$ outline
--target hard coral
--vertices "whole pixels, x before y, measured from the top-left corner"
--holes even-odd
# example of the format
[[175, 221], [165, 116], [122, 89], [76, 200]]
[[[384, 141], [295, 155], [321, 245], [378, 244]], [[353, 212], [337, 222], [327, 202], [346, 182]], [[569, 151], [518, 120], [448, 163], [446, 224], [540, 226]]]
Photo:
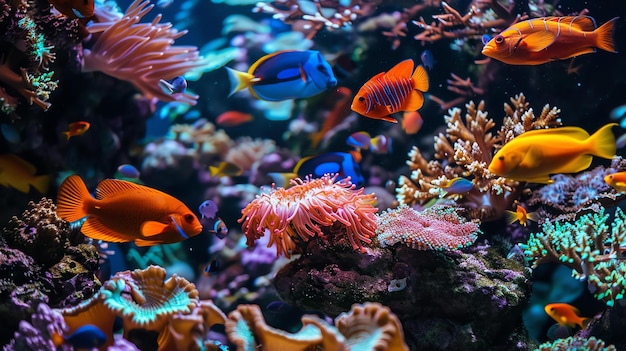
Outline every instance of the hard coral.
[[187, 71], [204, 65], [195, 46], [173, 46], [175, 40], [183, 36], [187, 31], [179, 32], [172, 28], [172, 23], [159, 23], [162, 16], [158, 15], [151, 23], [139, 23], [143, 16], [153, 8], [149, 0], [136, 0], [131, 4], [122, 18], [116, 21], [108, 23], [100, 23], [87, 29], [94, 33], [102, 30], [91, 49], [84, 49], [84, 72], [100, 71], [119, 79], [129, 81], [147, 98], [156, 98], [162, 101], [179, 101], [195, 105], [198, 96], [185, 92], [169, 94], [161, 90], [159, 83], [160, 79], [169, 80], [182, 75]]
[[363, 243], [370, 243], [376, 228], [376, 222], [374, 214], [377, 210], [373, 205], [377, 198], [372, 194], [364, 194], [363, 188], [355, 190], [356, 186], [350, 182], [349, 178], [337, 181], [337, 176], [328, 174], [318, 179], [307, 178], [304, 181], [298, 178], [292, 181], [293, 186], [287, 189], [273, 186], [269, 193], [264, 193], [259, 196], [242, 210], [242, 216], [238, 221], [243, 223], [242, 227], [249, 246], [253, 245], [255, 240], [267, 234], [271, 236], [268, 246], [276, 245], [277, 255], [283, 254], [288, 257], [293, 253], [301, 251], [302, 245], [317, 235], [323, 235], [321, 227], [326, 227], [338, 222], [345, 226], [348, 238], [353, 248], [363, 249]]

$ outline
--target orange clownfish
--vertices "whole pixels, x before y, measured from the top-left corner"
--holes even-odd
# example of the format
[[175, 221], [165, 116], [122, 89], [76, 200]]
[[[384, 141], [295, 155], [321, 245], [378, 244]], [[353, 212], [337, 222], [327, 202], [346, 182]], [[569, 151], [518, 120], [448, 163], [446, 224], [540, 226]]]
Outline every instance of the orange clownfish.
[[609, 185], [618, 191], [622, 192], [626, 192], [626, 172], [617, 172], [608, 175], [604, 177], [604, 181]]
[[94, 14], [94, 0], [48, 0], [50, 4], [54, 6], [60, 13], [70, 18], [91, 18]]
[[582, 329], [586, 329], [591, 319], [579, 316], [579, 310], [575, 307], [571, 305], [564, 303], [553, 303], [545, 306], [545, 312], [556, 321], [561, 325], [566, 325], [569, 327], [573, 328], [578, 324]]
[[508, 225], [517, 221], [525, 227], [530, 219], [530, 221], [537, 222], [539, 218], [536, 212], [532, 212], [528, 213], [524, 207], [518, 204], [515, 213], [514, 211], [506, 210], [505, 215], [506, 213]]
[[553, 128], [527, 131], [504, 145], [494, 156], [488, 168], [491, 173], [514, 180], [541, 183], [551, 183], [550, 175], [560, 173], [576, 173], [584, 170], [589, 167], [592, 161], [592, 155], [608, 159], [612, 158], [616, 151], [615, 137], [611, 131], [611, 127], [618, 126], [615, 122], [604, 126], [590, 136], [584, 129], [577, 127], [569, 127]]
[[383, 120], [388, 122], [397, 123], [397, 120], [389, 116], [390, 114], [401, 111], [415, 111], [421, 108], [424, 102], [424, 98], [423, 94], [428, 90], [429, 86], [428, 77], [426, 71], [423, 66], [419, 66], [414, 70], [414, 62], [410, 58], [397, 64], [387, 72], [382, 72], [376, 75], [366, 82], [358, 92], [353, 100], [351, 107], [352, 110], [362, 115], [370, 118]]
[[614, 26], [618, 17], [612, 19], [596, 29], [596, 24], [593, 18], [586, 16], [568, 16], [566, 17], [546, 17], [527, 20], [515, 24], [500, 33], [487, 42], [482, 51], [483, 55], [493, 58], [508, 64], [517, 65], [537, 65], [556, 60], [562, 60], [589, 53], [595, 52], [597, 48], [610, 52], [616, 53], [613, 36]]
[[105, 179], [98, 184], [96, 191], [96, 198], [92, 197], [81, 178], [75, 174], [67, 178], [60, 186], [57, 201], [57, 213], [62, 219], [72, 222], [88, 217], [81, 229], [82, 233], [93, 239], [114, 242], [125, 242], [134, 241], [137, 246], [150, 246], [178, 242], [199, 234], [202, 230], [202, 226], [195, 214], [179, 200], [167, 194], [152, 188], [126, 181], [114, 179]]
[[66, 136], [66, 140], [68, 140], [72, 137], [74, 136], [78, 136], [84, 134], [90, 127], [90, 122], [80, 121], [78, 122], [74, 122], [69, 124], [68, 126], [68, 130], [62, 133]]

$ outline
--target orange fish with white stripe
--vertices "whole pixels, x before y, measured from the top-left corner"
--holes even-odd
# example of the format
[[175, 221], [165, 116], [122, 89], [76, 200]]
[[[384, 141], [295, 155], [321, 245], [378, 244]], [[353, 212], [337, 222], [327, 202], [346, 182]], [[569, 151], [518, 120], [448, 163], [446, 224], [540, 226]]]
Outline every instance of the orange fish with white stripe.
[[382, 72], [376, 75], [366, 82], [358, 92], [353, 100], [351, 107], [352, 110], [362, 115], [370, 118], [383, 120], [388, 122], [397, 123], [397, 120], [388, 115], [401, 111], [415, 111], [421, 108], [424, 102], [424, 98], [423, 93], [428, 92], [429, 85], [427, 73], [423, 66], [419, 66], [414, 71], [414, 63], [412, 59], [408, 59], [399, 63], [386, 72]]
[[130, 182], [114, 179], [105, 179], [98, 184], [96, 191], [96, 198], [92, 197], [81, 178], [75, 174], [67, 178], [60, 186], [57, 201], [57, 213], [62, 219], [72, 222], [88, 217], [81, 229], [82, 233], [93, 239], [114, 242], [125, 242], [134, 241], [137, 246], [150, 246], [178, 242], [201, 233], [203, 227], [194, 213], [178, 199], [155, 189]]
[[595, 21], [592, 17], [584, 16], [567, 16], [565, 17], [546, 17], [527, 20], [515, 24], [493, 37], [484, 47], [482, 51], [483, 55], [493, 58], [508, 64], [517, 65], [537, 65], [557, 60], [563, 60], [589, 53], [595, 52], [597, 48], [613, 53], [617, 52], [614, 43], [614, 26], [619, 17], [614, 18], [597, 28]]

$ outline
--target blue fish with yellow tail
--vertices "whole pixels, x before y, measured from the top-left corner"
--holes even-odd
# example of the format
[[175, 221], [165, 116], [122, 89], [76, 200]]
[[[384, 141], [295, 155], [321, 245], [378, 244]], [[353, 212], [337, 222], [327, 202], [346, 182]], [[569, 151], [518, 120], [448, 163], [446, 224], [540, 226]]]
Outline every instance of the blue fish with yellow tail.
[[310, 50], [302, 51], [294, 51], [286, 50], [277, 52], [264, 56], [251, 65], [247, 73], [239, 71], [226, 67], [230, 81], [231, 89], [229, 96], [238, 91], [248, 88], [253, 96], [262, 100], [273, 101], [311, 97], [337, 85], [337, 81], [330, 65], [322, 56], [319, 51]]
[[338, 179], [350, 178], [351, 182], [359, 186], [363, 186], [365, 182], [358, 163], [355, 159], [354, 153], [350, 152], [330, 152], [306, 157], [299, 160], [291, 173], [267, 173], [278, 187], [289, 187], [291, 179], [299, 178], [303, 179], [308, 176], [315, 178], [319, 178], [326, 174], [338, 173]]

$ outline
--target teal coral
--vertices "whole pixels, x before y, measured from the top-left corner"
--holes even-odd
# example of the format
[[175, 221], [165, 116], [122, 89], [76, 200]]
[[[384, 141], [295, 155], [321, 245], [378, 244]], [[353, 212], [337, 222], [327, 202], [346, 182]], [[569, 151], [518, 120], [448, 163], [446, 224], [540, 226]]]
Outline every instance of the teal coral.
[[626, 238], [626, 216], [621, 209], [617, 208], [614, 219], [610, 228], [607, 222], [609, 215], [604, 213], [604, 207], [597, 213], [586, 213], [573, 223], [545, 222], [542, 227], [543, 233], [533, 233], [526, 244], [520, 244], [527, 259], [535, 269], [541, 263], [553, 261], [559, 262], [572, 269], [572, 276], [581, 280], [587, 279], [588, 284], [595, 297], [610, 306], [614, 305], [616, 301], [622, 299], [626, 290], [626, 263], [621, 260], [623, 250], [621, 245]]
[[552, 342], [547, 342], [540, 345], [535, 351], [615, 351], [617, 350], [615, 346], [611, 345], [606, 346], [605, 341], [592, 337], [588, 339], [575, 336], [563, 339], [559, 339]]

